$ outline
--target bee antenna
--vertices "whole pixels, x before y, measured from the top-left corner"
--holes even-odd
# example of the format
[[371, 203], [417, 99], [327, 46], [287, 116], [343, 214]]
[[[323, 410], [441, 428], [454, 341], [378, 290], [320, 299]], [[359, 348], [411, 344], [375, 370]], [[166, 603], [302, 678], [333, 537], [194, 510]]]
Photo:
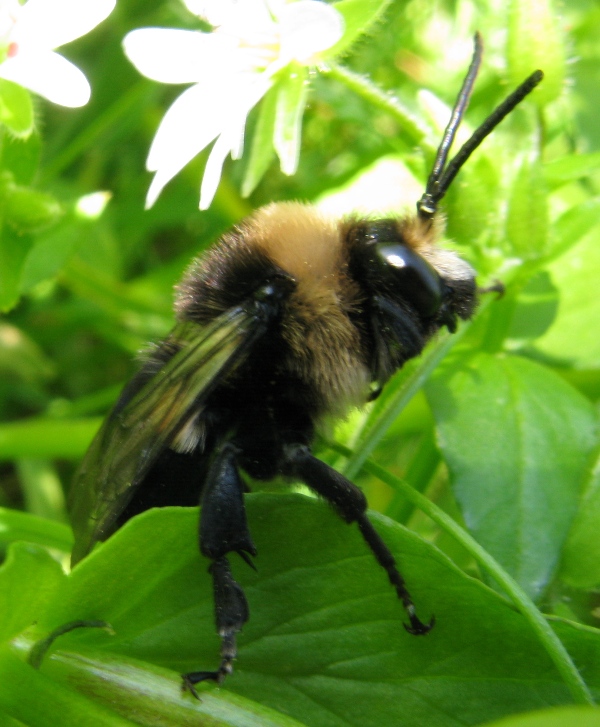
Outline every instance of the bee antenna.
[[474, 82], [480, 65], [483, 46], [480, 34], [476, 32], [473, 58], [439, 148], [433, 168], [428, 180], [425, 192], [417, 204], [418, 217], [425, 220], [431, 220], [437, 210], [438, 204], [445, 194], [458, 172], [473, 152], [496, 127], [541, 81], [544, 75], [541, 70], [535, 71], [510, 94], [475, 131], [446, 167], [447, 157], [458, 127], [469, 102]]
[[455, 137], [458, 127], [470, 100], [473, 87], [481, 62], [483, 47], [481, 36], [477, 31], [474, 37], [474, 51], [469, 68], [456, 101], [439, 147], [433, 167], [428, 179], [425, 192], [417, 205], [417, 210], [420, 217], [431, 220], [437, 209], [437, 204], [443, 195], [439, 195], [439, 185], [450, 149]]

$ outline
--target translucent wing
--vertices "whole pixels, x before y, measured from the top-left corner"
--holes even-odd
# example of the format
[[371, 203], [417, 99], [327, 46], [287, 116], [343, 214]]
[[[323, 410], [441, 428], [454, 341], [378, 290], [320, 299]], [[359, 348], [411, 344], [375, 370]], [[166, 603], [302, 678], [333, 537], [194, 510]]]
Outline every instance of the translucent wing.
[[120, 400], [95, 437], [84, 459], [73, 484], [69, 505], [75, 536], [75, 546], [72, 557], [73, 564], [86, 555], [97, 541], [105, 539], [112, 531], [116, 520], [131, 498], [135, 490], [163, 450], [168, 446], [181, 427], [202, 407], [203, 403], [223, 377], [246, 359], [248, 350], [264, 328], [258, 317], [242, 306], [230, 310], [206, 326], [187, 321], [177, 325], [163, 345], [174, 352], [162, 367], [148, 379], [124, 405]]

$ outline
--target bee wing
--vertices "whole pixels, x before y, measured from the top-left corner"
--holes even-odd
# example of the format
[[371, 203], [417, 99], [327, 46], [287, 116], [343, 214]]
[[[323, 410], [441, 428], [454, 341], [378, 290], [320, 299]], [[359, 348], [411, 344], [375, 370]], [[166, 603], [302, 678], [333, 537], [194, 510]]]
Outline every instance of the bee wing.
[[76, 562], [90, 551], [96, 541], [105, 539], [113, 530], [115, 522], [131, 498], [135, 490], [163, 450], [168, 446], [182, 426], [201, 408], [203, 403], [223, 377], [246, 359], [248, 350], [264, 328], [257, 316], [242, 306], [230, 310], [205, 327], [188, 320], [176, 326], [163, 345], [174, 351], [169, 360], [136, 391], [128, 402], [124, 394], [98, 432], [85, 456], [72, 487], [69, 508], [75, 534], [75, 546], [71, 562]]

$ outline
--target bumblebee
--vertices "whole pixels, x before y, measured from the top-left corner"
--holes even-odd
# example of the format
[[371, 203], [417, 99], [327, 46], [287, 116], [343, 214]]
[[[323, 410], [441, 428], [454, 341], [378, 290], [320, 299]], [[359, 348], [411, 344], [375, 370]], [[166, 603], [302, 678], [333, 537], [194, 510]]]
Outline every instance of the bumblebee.
[[458, 319], [468, 319], [476, 308], [477, 291], [474, 270], [453, 252], [437, 247], [443, 224], [437, 207], [460, 168], [483, 140], [542, 80], [542, 71], [533, 72], [487, 119], [447, 164], [449, 150], [469, 100], [481, 60], [482, 42], [476, 35], [473, 57], [415, 215], [378, 219], [360, 217], [333, 220], [313, 207], [291, 201], [264, 206], [220, 239], [213, 248], [193, 262], [178, 287], [175, 307], [177, 322], [170, 335], [147, 353], [140, 371], [130, 381], [92, 443], [71, 488], [70, 509], [76, 540], [72, 561], [74, 565], [129, 518], [153, 506], [200, 504], [199, 542], [213, 580], [216, 626], [221, 639], [221, 660], [217, 670], [184, 674], [184, 684], [196, 695], [194, 685], [205, 680], [220, 682], [231, 672], [236, 654], [236, 636], [250, 616], [244, 592], [232, 576], [228, 555], [237, 552], [250, 566], [256, 553], [244, 510], [245, 485], [240, 470], [262, 482], [278, 477], [302, 483], [331, 504], [346, 523], [355, 523], [378, 562], [385, 570], [408, 616], [407, 630], [414, 635], [425, 635], [434, 624], [421, 622], [392, 555], [366, 515], [367, 501], [359, 488], [313, 455], [310, 447], [322, 419], [343, 416], [352, 407], [364, 405], [406, 361], [421, 353], [428, 340], [442, 327], [454, 332]]

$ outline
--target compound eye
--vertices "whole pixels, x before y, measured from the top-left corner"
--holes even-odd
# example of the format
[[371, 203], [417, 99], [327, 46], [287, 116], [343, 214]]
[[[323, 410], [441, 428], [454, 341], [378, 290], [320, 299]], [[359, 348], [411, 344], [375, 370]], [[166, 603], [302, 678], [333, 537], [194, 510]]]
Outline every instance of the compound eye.
[[420, 315], [427, 317], [433, 316], [438, 312], [442, 302], [442, 282], [438, 273], [426, 260], [404, 244], [393, 244], [391, 245], [381, 245], [377, 247], [378, 254], [391, 271], [398, 287], [398, 293], [417, 309]]

